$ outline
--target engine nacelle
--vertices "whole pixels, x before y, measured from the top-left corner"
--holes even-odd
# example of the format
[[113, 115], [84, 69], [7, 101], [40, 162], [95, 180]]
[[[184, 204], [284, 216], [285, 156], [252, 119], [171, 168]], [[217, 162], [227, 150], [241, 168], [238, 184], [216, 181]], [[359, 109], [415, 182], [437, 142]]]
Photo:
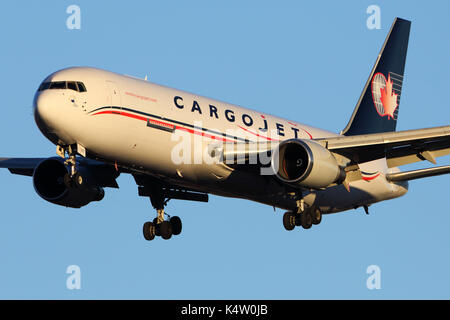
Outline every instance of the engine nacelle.
[[104, 195], [104, 191], [102, 187], [97, 186], [90, 184], [78, 184], [71, 181], [68, 177], [69, 173], [68, 169], [62, 161], [52, 158], [50, 158], [43, 161], [35, 168], [33, 176], [33, 183], [35, 190], [40, 197], [52, 203], [68, 207], [79, 208], [88, 204], [93, 201], [99, 201], [103, 199]]
[[281, 142], [276, 150], [272, 154], [272, 169], [280, 180], [287, 183], [313, 189], [319, 189], [324, 188], [334, 183], [342, 183], [345, 179], [345, 172], [338, 164], [335, 158], [330, 151], [319, 144], [309, 140], [292, 139]]

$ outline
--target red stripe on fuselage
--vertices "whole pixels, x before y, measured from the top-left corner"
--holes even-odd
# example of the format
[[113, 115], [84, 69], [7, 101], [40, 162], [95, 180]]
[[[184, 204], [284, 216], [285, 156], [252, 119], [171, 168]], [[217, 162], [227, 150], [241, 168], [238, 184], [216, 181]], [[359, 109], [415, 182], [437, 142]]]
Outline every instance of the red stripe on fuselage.
[[[152, 123], [157, 123], [162, 126], [169, 127], [175, 127], [175, 126], [169, 123], [164, 122], [157, 120], [133, 114], [127, 112], [119, 111], [103, 111], [93, 114], [94, 115], [92, 116], [104, 114], [109, 114], [120, 115], [140, 120], [147, 122], [148, 118]], [[185, 131], [190, 133], [199, 135], [210, 138], [216, 140], [218, 140], [226, 142], [235, 142], [234, 140], [230, 140], [222, 137], [220, 137], [203, 132], [198, 131], [180, 126], [176, 126], [176, 129]]]
[[239, 128], [243, 130], [259, 137], [266, 139], [270, 141], [281, 141], [278, 139], [273, 139], [268, 137], [262, 136], [247, 129], [238, 125]]
[[307, 133], [310, 139], [313, 139], [312, 135], [306, 130], [302, 128], [300, 129], [302, 130], [306, 133]]

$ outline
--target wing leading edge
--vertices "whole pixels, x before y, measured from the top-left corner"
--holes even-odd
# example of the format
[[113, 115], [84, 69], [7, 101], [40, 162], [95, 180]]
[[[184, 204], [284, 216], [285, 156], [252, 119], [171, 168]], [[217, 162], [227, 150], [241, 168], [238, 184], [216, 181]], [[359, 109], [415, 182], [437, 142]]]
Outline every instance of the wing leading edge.
[[39, 163], [47, 158], [0, 158], [0, 168], [7, 168], [11, 173], [16, 174], [28, 176], [32, 176], [35, 168]]
[[[89, 174], [94, 175], [97, 182], [103, 187], [119, 188], [116, 179], [119, 174], [112, 165], [99, 161], [83, 158], [77, 158], [78, 165], [89, 170]], [[36, 167], [42, 162], [49, 159], [55, 159], [62, 162], [65, 160], [56, 156], [51, 158], [0, 158], [0, 168], [7, 168], [11, 173], [26, 176], [33, 176]]]
[[425, 160], [435, 163], [434, 158], [450, 154], [450, 126], [443, 126], [440, 127], [394, 132], [389, 132], [372, 134], [351, 136], [342, 136], [316, 140], [332, 152], [345, 157], [350, 161], [349, 165], [370, 161], [386, 157], [388, 165], [388, 167], [395, 167]]

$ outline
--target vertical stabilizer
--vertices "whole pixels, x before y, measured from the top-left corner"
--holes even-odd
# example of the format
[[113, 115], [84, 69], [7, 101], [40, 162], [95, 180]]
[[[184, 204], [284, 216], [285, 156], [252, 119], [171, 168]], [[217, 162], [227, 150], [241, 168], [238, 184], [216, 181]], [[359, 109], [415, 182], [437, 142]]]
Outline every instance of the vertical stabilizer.
[[410, 29], [411, 22], [400, 18], [396, 18], [383, 45], [357, 104], [349, 122], [346, 127], [341, 133], [348, 136], [355, 135], [395, 131], [398, 117], [399, 107], [402, 88], [404, 77], [404, 72]]

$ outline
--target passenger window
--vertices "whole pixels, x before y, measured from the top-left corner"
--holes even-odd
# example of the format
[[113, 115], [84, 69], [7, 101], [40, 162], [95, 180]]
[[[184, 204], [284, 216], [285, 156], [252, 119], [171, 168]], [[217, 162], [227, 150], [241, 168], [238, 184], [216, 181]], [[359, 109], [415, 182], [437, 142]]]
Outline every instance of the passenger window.
[[57, 82], [51, 82], [50, 87], [50, 89], [66, 89], [66, 82], [64, 81], [59, 81]]
[[81, 92], [85, 92], [87, 91], [83, 83], [81, 82], [77, 82], [78, 87], [78, 91]]
[[68, 82], [67, 83], [67, 89], [72, 89], [70, 90], [78, 91], [77, 87], [75, 82], [71, 81], [70, 81]]

